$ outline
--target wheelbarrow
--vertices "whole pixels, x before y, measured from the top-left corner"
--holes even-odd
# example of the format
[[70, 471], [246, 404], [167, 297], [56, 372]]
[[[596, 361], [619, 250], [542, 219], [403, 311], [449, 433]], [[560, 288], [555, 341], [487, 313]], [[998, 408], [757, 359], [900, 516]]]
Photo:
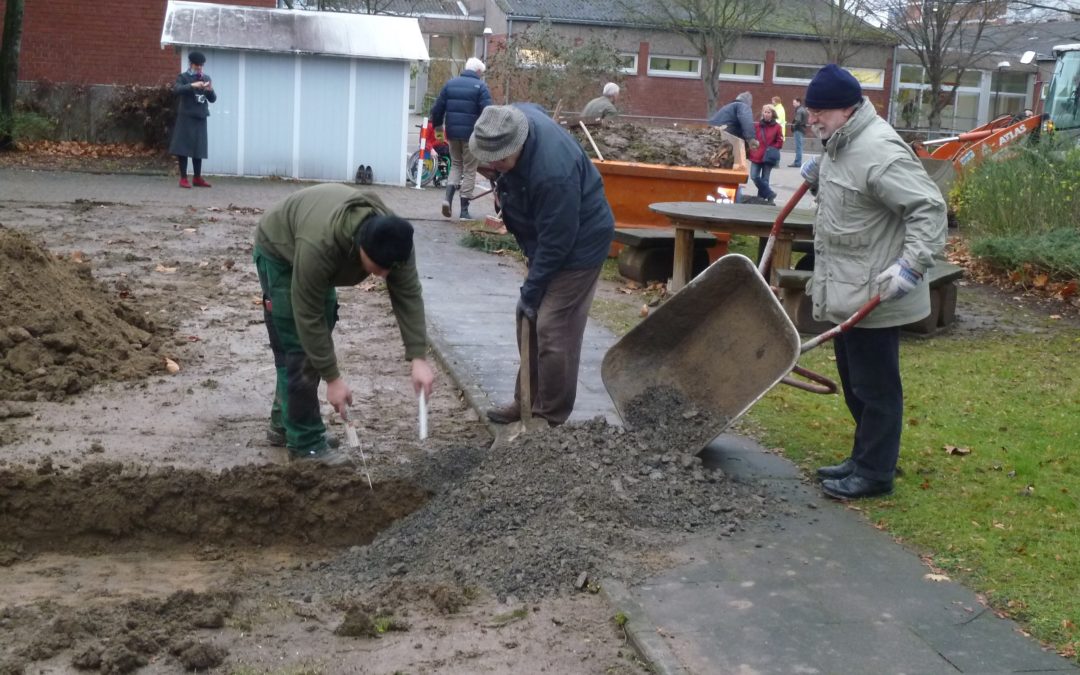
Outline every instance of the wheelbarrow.
[[880, 296], [875, 296], [846, 321], [803, 343], [766, 278], [776, 238], [786, 217], [809, 188], [804, 182], [777, 216], [758, 268], [745, 256], [731, 253], [720, 258], [613, 345], [604, 356], [600, 374], [622, 420], [631, 427], [636, 423], [626, 415], [632, 403], [639, 403], [654, 393], [671, 388], [686, 405], [709, 413], [702, 430], [701, 448], [718, 435], [780, 381], [814, 393], [831, 394], [838, 390], [833, 380], [797, 365], [799, 356], [854, 326], [880, 303]]

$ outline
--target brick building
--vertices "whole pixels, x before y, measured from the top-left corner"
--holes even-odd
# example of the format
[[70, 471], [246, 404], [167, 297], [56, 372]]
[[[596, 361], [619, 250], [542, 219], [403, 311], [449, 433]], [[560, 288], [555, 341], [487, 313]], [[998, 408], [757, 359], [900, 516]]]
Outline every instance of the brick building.
[[[20, 55], [19, 77], [20, 81], [96, 85], [126, 84], [151, 85], [173, 81], [181, 68], [179, 54], [172, 48], [162, 49], [160, 38], [168, 0], [110, 0], [91, 4], [80, 0], [50, 0], [46, 2], [27, 2], [25, 6]], [[230, 0], [227, 4], [275, 8], [276, 0]], [[6, 4], [0, 0], [0, 17]]]

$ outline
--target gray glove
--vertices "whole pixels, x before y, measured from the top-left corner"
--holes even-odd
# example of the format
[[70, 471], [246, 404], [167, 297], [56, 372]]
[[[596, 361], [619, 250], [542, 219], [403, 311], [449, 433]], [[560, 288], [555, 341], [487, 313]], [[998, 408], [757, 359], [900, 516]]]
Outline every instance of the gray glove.
[[816, 189], [818, 184], [820, 167], [819, 166], [819, 158], [815, 156], [811, 158], [802, 165], [800, 172], [802, 179]]

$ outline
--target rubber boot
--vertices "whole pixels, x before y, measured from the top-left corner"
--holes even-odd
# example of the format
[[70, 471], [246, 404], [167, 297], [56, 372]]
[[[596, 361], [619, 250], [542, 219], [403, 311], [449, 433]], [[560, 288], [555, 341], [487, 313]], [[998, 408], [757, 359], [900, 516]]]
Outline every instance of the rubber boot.
[[460, 206], [461, 208], [459, 216], [460, 220], [471, 220], [471, 216], [468, 210], [470, 199], [465, 197], [460, 197]]
[[454, 185], [448, 185], [446, 189], [444, 200], [443, 199], [441, 210], [443, 216], [448, 218], [451, 217], [451, 207], [454, 194], [458, 188]]

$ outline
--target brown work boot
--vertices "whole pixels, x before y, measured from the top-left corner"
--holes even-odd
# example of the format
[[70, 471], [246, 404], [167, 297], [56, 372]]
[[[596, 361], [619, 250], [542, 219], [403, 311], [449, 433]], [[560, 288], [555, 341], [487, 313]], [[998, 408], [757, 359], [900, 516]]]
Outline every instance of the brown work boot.
[[521, 420], [520, 404], [516, 401], [512, 402], [503, 406], [489, 408], [486, 413], [488, 418], [493, 422], [500, 424], [509, 424]]

